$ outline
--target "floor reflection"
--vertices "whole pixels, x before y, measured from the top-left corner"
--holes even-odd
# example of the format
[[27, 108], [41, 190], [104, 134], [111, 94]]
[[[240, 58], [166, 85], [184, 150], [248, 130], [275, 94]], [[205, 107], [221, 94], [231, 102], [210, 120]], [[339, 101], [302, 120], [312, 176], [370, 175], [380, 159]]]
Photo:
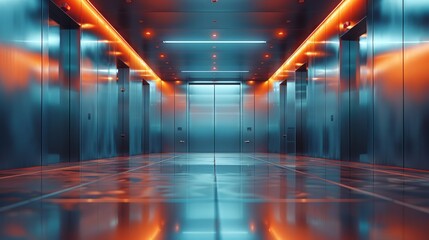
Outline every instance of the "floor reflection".
[[241, 154], [192, 154], [185, 155], [154, 154], [127, 158], [105, 159], [66, 166], [62, 165], [4, 171], [0, 173], [0, 239], [202, 239], [422, 239], [427, 239], [425, 232], [429, 217], [429, 172], [327, 160], [272, 154], [245, 155]]

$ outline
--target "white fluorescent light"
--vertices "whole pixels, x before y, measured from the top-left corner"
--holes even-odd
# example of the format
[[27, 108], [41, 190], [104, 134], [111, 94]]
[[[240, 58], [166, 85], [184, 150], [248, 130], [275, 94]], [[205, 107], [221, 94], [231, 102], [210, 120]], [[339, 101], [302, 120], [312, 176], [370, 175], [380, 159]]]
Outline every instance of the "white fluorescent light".
[[170, 44], [263, 44], [267, 42], [265, 41], [163, 41], [163, 43]]
[[222, 71], [215, 70], [211, 71], [180, 71], [183, 73], [247, 73], [250, 71]]

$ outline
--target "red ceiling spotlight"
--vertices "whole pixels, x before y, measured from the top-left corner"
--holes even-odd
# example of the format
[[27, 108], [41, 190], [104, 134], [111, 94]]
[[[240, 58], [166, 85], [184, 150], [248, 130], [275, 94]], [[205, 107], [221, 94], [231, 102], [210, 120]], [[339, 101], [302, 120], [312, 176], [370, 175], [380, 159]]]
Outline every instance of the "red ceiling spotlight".
[[352, 28], [351, 24], [352, 25], [350, 21], [347, 21], [343, 23], [343, 28], [346, 29], [351, 29]]
[[216, 39], [218, 37], [218, 33], [214, 32], [211, 34], [211, 38], [214, 39]]
[[64, 2], [64, 3], [61, 4], [60, 8], [64, 11], [66, 12], [71, 10], [71, 6], [68, 4]]
[[270, 55], [269, 54], [265, 54], [264, 57], [266, 58], [270, 58]]
[[165, 58], [165, 54], [160, 54], [160, 58]]
[[278, 31], [277, 34], [280, 38], [281, 37], [285, 36], [285, 35], [284, 31]]
[[213, 71], [216, 71], [217, 69], [216, 65], [215, 67], [214, 65], [212, 68]]
[[217, 54], [212, 54], [212, 58], [214, 59], [217, 58]]
[[151, 37], [152, 36], [152, 32], [150, 31], [145, 31], [144, 34], [146, 37]]

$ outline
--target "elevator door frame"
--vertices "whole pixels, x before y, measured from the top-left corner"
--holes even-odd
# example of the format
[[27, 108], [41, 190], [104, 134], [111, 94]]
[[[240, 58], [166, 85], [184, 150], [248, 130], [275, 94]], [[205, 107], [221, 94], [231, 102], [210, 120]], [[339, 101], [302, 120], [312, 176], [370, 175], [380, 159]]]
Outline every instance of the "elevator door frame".
[[[205, 82], [195, 81], [191, 81], [187, 83], [187, 91], [186, 98], [187, 106], [186, 115], [187, 121], [186, 119], [187, 125], [187, 149], [189, 153], [193, 153], [191, 150], [191, 144], [190, 133], [191, 129], [190, 116], [191, 113], [190, 108], [191, 103], [190, 100], [190, 85], [213, 85], [214, 89], [213, 96], [213, 114], [215, 119], [216, 115], [216, 94], [215, 85], [235, 85], [239, 86], [239, 126], [238, 128], [239, 132], [238, 147], [238, 151], [233, 153], [241, 153], [243, 150], [243, 145], [242, 141], [243, 137], [242, 123], [243, 119], [243, 111], [242, 107], [243, 101], [242, 82], [238, 81], [230, 81], [224, 82], [216, 81], [211, 82], [203, 81]], [[216, 123], [214, 119], [214, 127], [213, 125], [214, 130], [213, 143], [214, 145], [213, 150], [213, 154], [218, 153], [216, 150], [216, 131], [215, 127]]]
[[340, 152], [340, 156], [342, 160], [368, 163], [368, 146], [365, 146], [367, 137], [364, 135], [368, 132], [364, 122], [369, 121], [363, 117], [367, 114], [363, 114], [363, 109], [359, 102], [362, 97], [360, 91], [360, 86], [362, 83], [361, 68], [362, 64], [367, 64], [367, 55], [362, 56], [362, 50], [360, 45], [361, 37], [367, 33], [367, 26], [366, 17], [360, 21], [352, 28], [341, 36], [340, 41], [341, 50], [340, 51], [340, 88], [346, 90], [344, 94], [339, 94], [343, 104], [340, 108], [340, 137], [341, 141]]

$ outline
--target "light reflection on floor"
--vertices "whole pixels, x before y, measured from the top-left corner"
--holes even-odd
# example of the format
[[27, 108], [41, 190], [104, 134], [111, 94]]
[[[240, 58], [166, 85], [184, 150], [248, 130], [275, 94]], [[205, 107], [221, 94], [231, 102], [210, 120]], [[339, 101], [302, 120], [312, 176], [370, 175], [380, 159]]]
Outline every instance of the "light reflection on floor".
[[429, 172], [371, 165], [274, 154], [193, 154], [185, 155], [163, 154], [153, 154], [140, 156], [105, 159], [74, 164], [59, 164], [54, 166], [0, 171], [0, 239], [199, 239], [414, 239], [427, 239], [426, 229], [429, 222]]

